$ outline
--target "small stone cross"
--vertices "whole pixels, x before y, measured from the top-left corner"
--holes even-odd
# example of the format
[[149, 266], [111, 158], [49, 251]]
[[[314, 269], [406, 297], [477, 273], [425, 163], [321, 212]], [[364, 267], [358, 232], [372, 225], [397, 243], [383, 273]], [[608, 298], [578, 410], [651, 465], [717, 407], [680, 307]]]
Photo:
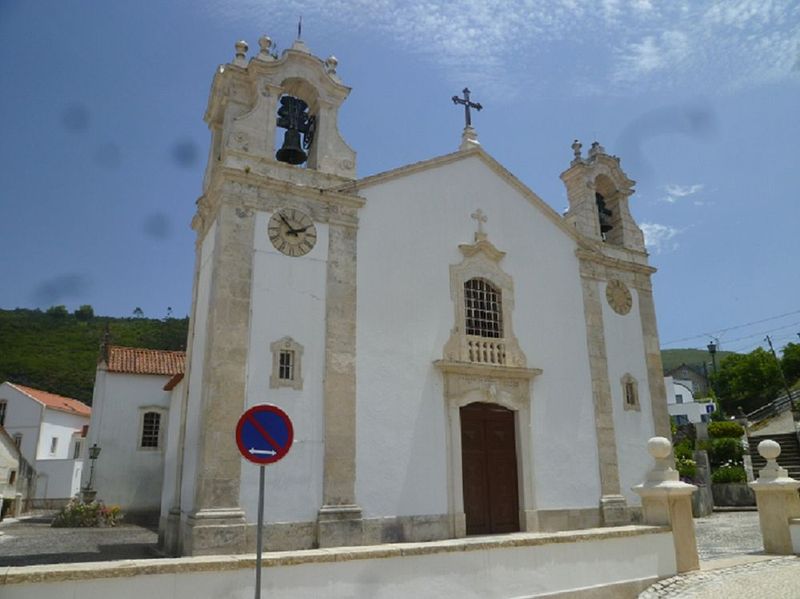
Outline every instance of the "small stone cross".
[[476, 220], [478, 226], [478, 230], [476, 233], [476, 239], [481, 239], [485, 238], [485, 234], [483, 230], [483, 224], [487, 222], [488, 219], [480, 208], [470, 215], [472, 219]]
[[466, 86], [463, 90], [463, 100], [457, 96], [453, 96], [452, 99], [453, 103], [457, 105], [460, 104], [464, 105], [465, 113], [465, 127], [471, 127], [471, 117], [470, 108], [474, 108], [478, 111], [482, 110], [483, 106], [479, 103], [470, 102], [470, 90]]

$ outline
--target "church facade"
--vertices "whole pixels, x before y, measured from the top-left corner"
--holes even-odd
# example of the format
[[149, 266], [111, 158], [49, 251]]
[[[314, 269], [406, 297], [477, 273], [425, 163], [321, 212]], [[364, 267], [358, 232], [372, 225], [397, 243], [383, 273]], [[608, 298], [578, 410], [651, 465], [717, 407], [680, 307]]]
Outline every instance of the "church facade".
[[189, 555], [254, 551], [259, 469], [241, 458], [233, 438], [237, 419], [247, 408], [260, 403], [275, 403], [292, 417], [296, 439], [289, 455], [266, 471], [265, 547], [272, 550], [428, 540], [517, 531], [559, 530], [623, 524], [638, 520], [641, 502], [630, 488], [642, 481], [649, 466], [645, 441], [669, 430], [649, 267], [642, 234], [627, 208], [633, 185], [618, 161], [595, 142], [585, 156], [576, 141], [568, 168], [561, 174], [569, 199], [569, 212], [561, 216], [482, 149], [471, 126], [465, 129], [460, 148], [453, 153], [357, 180], [355, 155], [337, 131], [337, 111], [350, 92], [337, 75], [335, 58], [317, 59], [300, 40], [276, 59], [267, 38], [260, 39], [260, 51], [248, 60], [246, 44], [240, 41], [234, 61], [217, 69], [205, 117], [213, 136], [208, 165], [193, 224], [197, 237], [193, 299], [185, 377], [172, 400], [160, 530], [168, 551]]

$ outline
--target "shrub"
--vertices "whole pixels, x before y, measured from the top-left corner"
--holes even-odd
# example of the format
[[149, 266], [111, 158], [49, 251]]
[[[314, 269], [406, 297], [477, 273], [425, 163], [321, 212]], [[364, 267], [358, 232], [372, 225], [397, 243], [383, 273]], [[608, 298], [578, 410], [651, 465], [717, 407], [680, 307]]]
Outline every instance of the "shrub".
[[712, 469], [723, 465], [729, 462], [738, 465], [742, 465], [743, 448], [739, 439], [733, 438], [717, 438], [711, 440], [709, 451], [709, 458]]
[[676, 443], [673, 450], [676, 458], [687, 458], [691, 459], [693, 456], [693, 445], [691, 439], [685, 439], [677, 444]]
[[100, 501], [85, 503], [75, 496], [67, 504], [55, 517], [50, 526], [55, 527], [75, 528], [80, 527], [115, 527], [123, 517], [120, 506], [112, 506], [108, 507]]
[[744, 434], [744, 428], [736, 422], [730, 421], [721, 421], [719, 422], [711, 422], [708, 426], [708, 433], [711, 438], [733, 438], [740, 439]]
[[688, 457], [678, 456], [676, 455], [675, 465], [680, 477], [683, 480], [693, 480], [697, 471], [696, 461]]
[[730, 463], [728, 463], [723, 465], [712, 473], [712, 483], [742, 483], [746, 481], [746, 474], [743, 466]]

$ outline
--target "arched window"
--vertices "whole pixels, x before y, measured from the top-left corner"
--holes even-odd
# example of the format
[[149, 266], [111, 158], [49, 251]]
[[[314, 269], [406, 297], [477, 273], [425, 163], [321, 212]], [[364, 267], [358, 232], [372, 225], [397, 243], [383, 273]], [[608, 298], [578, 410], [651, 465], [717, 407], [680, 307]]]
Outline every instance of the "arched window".
[[490, 338], [503, 338], [502, 305], [502, 295], [500, 290], [484, 279], [478, 278], [471, 278], [464, 283], [465, 323], [465, 331], [467, 335], [471, 335]]

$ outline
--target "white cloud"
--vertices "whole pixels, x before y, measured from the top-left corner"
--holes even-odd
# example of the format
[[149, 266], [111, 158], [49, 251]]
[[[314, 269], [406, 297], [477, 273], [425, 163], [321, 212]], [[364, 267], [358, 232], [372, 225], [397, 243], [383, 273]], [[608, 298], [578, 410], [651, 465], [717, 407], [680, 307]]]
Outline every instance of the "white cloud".
[[[584, 93], [614, 94], [646, 89], [680, 86], [712, 92], [798, 76], [796, 68], [800, 46], [800, 3], [789, 4], [775, 0], [679, 0], [660, 4], [649, 0], [465, 0], [289, 0], [205, 0], [208, 12], [249, 26], [254, 22], [267, 22], [284, 29], [302, 13], [305, 22], [321, 36], [336, 37], [357, 35], [369, 43], [379, 42], [394, 46], [400, 52], [416, 54], [442, 68], [446, 76], [460, 84], [467, 73], [474, 88], [483, 87], [489, 95], [503, 95], [535, 80], [539, 89], [547, 88], [549, 64], [537, 65], [554, 48], [567, 48], [575, 67], [567, 72], [570, 84]], [[279, 31], [267, 31], [280, 42]]]
[[[669, 203], [674, 203], [680, 199], [693, 195], [703, 190], [705, 186], [704, 184], [681, 185], [675, 184], [668, 184], [665, 189], [667, 194], [662, 200]], [[700, 205], [703, 203], [696, 200], [694, 200], [695, 205]]]
[[643, 232], [646, 246], [656, 253], [659, 253], [676, 250], [679, 244], [673, 239], [683, 231], [669, 226], [656, 223], [641, 223], [640, 226]]

